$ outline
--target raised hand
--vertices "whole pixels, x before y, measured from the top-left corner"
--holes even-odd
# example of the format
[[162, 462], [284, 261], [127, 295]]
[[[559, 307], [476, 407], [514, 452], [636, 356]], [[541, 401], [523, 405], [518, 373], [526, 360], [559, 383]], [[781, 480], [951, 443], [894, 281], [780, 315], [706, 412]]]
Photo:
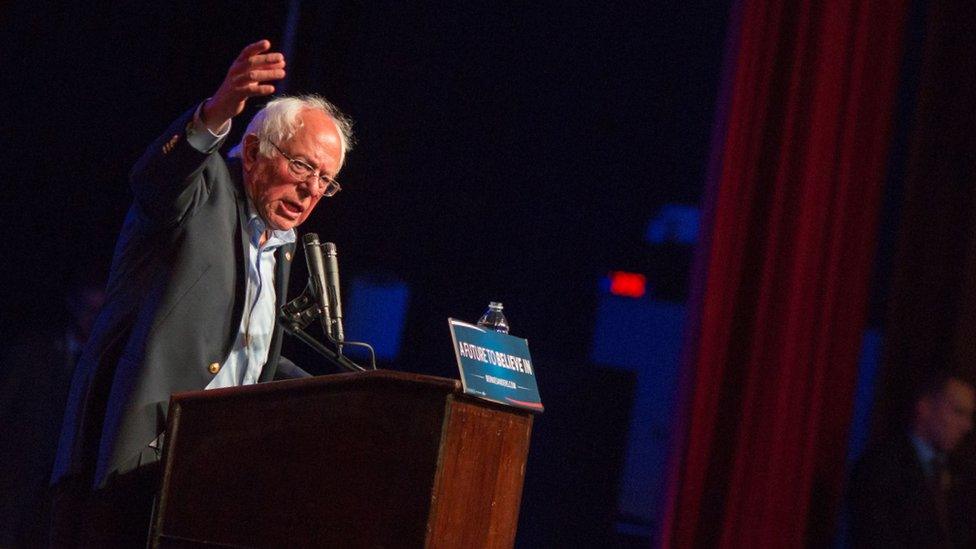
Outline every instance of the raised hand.
[[280, 80], [285, 77], [285, 59], [281, 53], [269, 52], [271, 45], [269, 40], [261, 40], [245, 47], [230, 67], [226, 76], [215, 94], [204, 106], [201, 114], [204, 122], [212, 131], [218, 131], [232, 118], [243, 111], [247, 101], [250, 97], [271, 95], [276, 88], [268, 82]]

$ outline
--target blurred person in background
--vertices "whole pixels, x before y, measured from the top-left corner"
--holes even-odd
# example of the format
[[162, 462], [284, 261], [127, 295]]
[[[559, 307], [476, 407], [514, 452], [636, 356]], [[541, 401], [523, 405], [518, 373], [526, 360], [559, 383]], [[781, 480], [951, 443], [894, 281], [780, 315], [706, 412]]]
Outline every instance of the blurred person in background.
[[972, 429], [974, 410], [976, 406], [976, 390], [972, 381], [948, 372], [939, 372], [932, 375], [919, 386], [914, 399], [910, 423], [907, 430], [869, 447], [854, 468], [849, 488], [849, 504], [853, 547], [897, 548], [902, 547], [970, 547], [974, 543], [968, 510], [973, 502], [965, 502], [966, 483], [961, 481], [951, 467], [950, 456]]
[[105, 300], [105, 274], [97, 268], [79, 270], [68, 284], [64, 301], [65, 311], [50, 320], [50, 327], [28, 327], [7, 342], [0, 356], [0, 464], [0, 547], [38, 547], [47, 545], [49, 522], [49, 499], [48, 486], [71, 377], [81, 351], [91, 332], [95, 319]]

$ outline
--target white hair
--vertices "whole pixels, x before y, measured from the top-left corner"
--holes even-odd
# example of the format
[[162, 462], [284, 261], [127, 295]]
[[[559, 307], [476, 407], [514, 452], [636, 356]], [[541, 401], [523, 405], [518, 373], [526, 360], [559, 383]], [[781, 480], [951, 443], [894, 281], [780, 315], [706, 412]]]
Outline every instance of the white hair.
[[[305, 109], [319, 110], [329, 116], [337, 127], [340, 139], [341, 152], [339, 167], [343, 166], [346, 155], [353, 147], [352, 122], [331, 103], [322, 97], [314, 94], [298, 96], [282, 96], [271, 101], [254, 116], [246, 128], [244, 136], [255, 135], [259, 141], [259, 155], [266, 157], [272, 157], [275, 151], [269, 141], [276, 144], [286, 141], [292, 137], [303, 124], [298, 114]], [[244, 141], [243, 137], [241, 142], [229, 151], [228, 156], [241, 158]]]

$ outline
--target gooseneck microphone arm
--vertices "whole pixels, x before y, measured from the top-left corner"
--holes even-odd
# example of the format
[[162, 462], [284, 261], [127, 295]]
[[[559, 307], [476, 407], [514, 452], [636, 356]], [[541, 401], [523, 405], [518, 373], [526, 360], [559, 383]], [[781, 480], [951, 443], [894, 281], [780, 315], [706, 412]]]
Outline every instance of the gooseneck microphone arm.
[[369, 344], [362, 342], [346, 341], [343, 326], [343, 315], [340, 294], [339, 274], [336, 245], [331, 242], [326, 242], [321, 245], [324, 252], [324, 265], [327, 296], [331, 312], [331, 331], [326, 332], [326, 336], [336, 345], [339, 355], [343, 356], [343, 345], [354, 346], [364, 348], [369, 352], [372, 369], [376, 369], [375, 351]]
[[339, 287], [339, 278], [336, 247], [334, 243], [330, 242], [326, 242], [321, 246], [324, 250], [324, 268], [327, 297], [331, 310], [331, 330], [328, 332], [339, 347], [341, 352], [341, 346], [344, 342], [344, 333], [342, 321], [343, 316], [341, 302]]
[[[321, 317], [320, 306], [315, 302], [313, 285], [311, 280], [302, 294], [282, 307], [279, 313], [279, 320], [286, 332], [302, 341], [326, 359], [333, 366], [355, 372], [366, 370], [338, 352], [331, 350], [303, 330], [315, 320]], [[375, 358], [372, 365], [375, 370]]]
[[299, 339], [321, 355], [334, 366], [353, 372], [365, 371], [367, 369], [360, 366], [345, 356], [341, 355], [325, 346], [308, 334], [300, 327], [296, 324], [290, 324], [282, 313], [283, 327], [285, 331]]
[[[344, 337], [341, 324], [342, 313], [338, 290], [338, 269], [336, 259], [335, 245], [328, 242], [326, 248], [329, 255], [329, 263], [324, 262], [317, 234], [310, 233], [303, 236], [303, 242], [309, 274], [309, 282], [302, 294], [282, 307], [279, 313], [279, 318], [285, 331], [302, 341], [329, 361], [332, 365], [351, 371], [362, 371], [366, 370], [342, 354], [342, 345]], [[333, 351], [305, 332], [305, 328], [315, 319], [319, 319], [326, 338], [336, 346], [337, 350]], [[376, 369], [374, 353], [368, 344], [357, 342], [348, 342], [349, 345], [364, 346], [370, 350], [372, 368]], [[332, 311], [336, 313], [334, 321]]]
[[329, 300], [325, 268], [318, 235], [310, 232], [303, 237], [303, 242], [310, 283], [314, 293], [314, 297], [321, 311], [320, 318], [323, 330], [328, 336], [332, 334], [331, 304]]

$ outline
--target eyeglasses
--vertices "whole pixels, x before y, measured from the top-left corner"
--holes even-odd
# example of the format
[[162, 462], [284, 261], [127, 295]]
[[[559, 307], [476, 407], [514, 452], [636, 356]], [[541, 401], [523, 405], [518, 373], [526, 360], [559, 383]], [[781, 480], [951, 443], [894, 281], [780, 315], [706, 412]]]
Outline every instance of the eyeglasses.
[[288, 162], [288, 166], [290, 173], [303, 183], [314, 179], [315, 183], [314, 188], [317, 192], [326, 197], [331, 197], [338, 193], [341, 189], [340, 184], [332, 178], [321, 172], [316, 170], [313, 166], [302, 160], [293, 158], [282, 151], [279, 146], [270, 140], [265, 140], [272, 145]]

